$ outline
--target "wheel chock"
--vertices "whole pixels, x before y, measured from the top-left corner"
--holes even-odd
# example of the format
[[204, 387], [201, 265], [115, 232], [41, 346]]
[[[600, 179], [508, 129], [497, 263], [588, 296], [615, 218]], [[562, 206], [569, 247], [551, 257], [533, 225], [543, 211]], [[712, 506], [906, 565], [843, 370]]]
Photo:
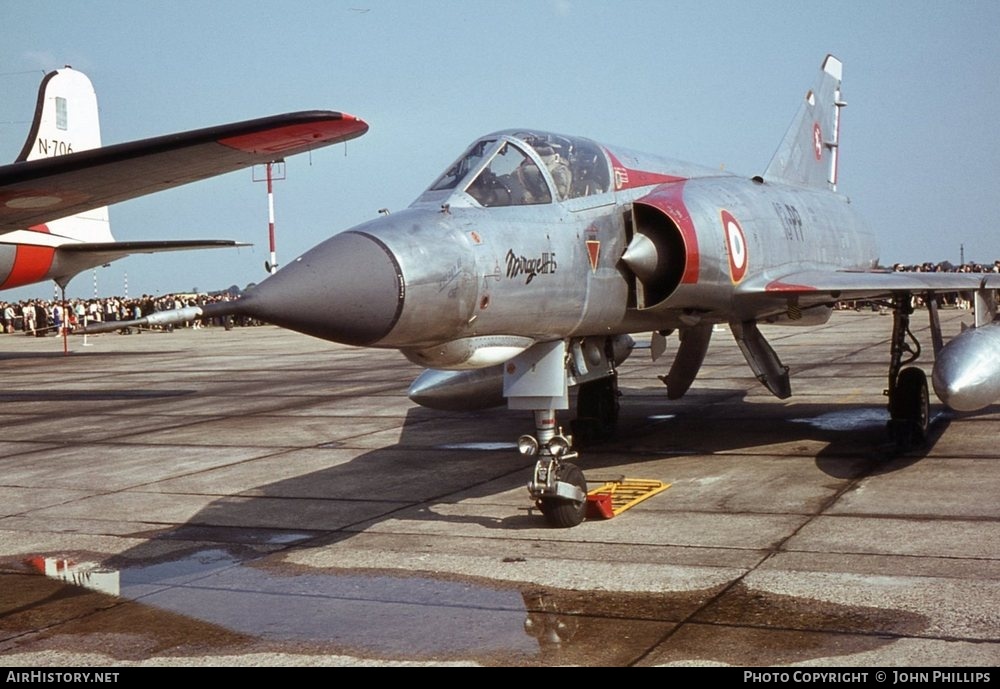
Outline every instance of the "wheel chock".
[[587, 518], [590, 519], [598, 518], [603, 519], [609, 519], [615, 516], [612, 498], [612, 494], [608, 492], [590, 492], [587, 497]]
[[609, 519], [619, 514], [639, 503], [669, 488], [671, 484], [653, 480], [620, 478], [616, 480], [606, 482], [594, 489], [587, 492], [587, 518]]

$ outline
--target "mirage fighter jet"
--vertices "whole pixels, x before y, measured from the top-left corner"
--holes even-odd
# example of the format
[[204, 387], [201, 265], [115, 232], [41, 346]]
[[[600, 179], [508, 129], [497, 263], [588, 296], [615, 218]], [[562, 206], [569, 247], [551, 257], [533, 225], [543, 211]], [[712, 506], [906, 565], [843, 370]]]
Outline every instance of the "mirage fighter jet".
[[[909, 324], [914, 295], [927, 301], [937, 354], [932, 380], [939, 399], [956, 410], [975, 410], [1000, 399], [1000, 325], [993, 323], [999, 275], [888, 272], [879, 268], [875, 237], [847, 199], [837, 193], [842, 63], [827, 55], [814, 87], [805, 93], [796, 119], [763, 174], [745, 177], [557, 133], [528, 129], [502, 130], [475, 141], [411, 206], [336, 234], [282, 268], [235, 301], [155, 314], [134, 324], [176, 322], [236, 312], [323, 339], [352, 345], [395, 349], [427, 369], [409, 388], [412, 400], [432, 408], [463, 409], [501, 405], [534, 412], [535, 433], [520, 437], [519, 450], [537, 458], [528, 492], [551, 525], [572, 527], [586, 516], [586, 483], [569, 436], [560, 431], [555, 412], [569, 407], [569, 388], [577, 386], [576, 436], [612, 432], [618, 413], [616, 370], [634, 349], [633, 333], [653, 332], [653, 348], [663, 349], [663, 338], [677, 331], [680, 346], [664, 379], [668, 399], [682, 398], [699, 371], [716, 324], [728, 324], [755, 377], [779, 399], [791, 395], [789, 372], [758, 328], [760, 323], [794, 325], [825, 323], [838, 299], [880, 299], [892, 306], [893, 326], [888, 362], [890, 432], [900, 445], [921, 441], [928, 430], [929, 396], [925, 373], [912, 365]], [[942, 345], [935, 296], [962, 290], [976, 294], [976, 326]]]

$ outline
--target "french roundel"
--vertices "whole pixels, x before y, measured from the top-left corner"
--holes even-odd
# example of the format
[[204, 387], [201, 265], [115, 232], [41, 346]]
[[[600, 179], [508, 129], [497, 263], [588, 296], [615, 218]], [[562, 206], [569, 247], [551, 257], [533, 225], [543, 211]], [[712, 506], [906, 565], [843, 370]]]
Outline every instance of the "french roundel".
[[721, 210], [721, 221], [725, 232], [729, 263], [730, 274], [733, 284], [741, 281], [745, 275], [748, 261], [748, 251], [744, 233], [742, 227], [733, 215], [729, 211]]
[[815, 122], [813, 129], [813, 138], [814, 154], [817, 161], [822, 159], [823, 146], [822, 131], [819, 123]]

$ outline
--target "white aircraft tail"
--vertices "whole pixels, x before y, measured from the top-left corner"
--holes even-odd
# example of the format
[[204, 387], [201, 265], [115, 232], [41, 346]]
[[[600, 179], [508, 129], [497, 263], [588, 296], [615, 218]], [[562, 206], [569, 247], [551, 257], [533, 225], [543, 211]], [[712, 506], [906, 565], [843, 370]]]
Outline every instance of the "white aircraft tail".
[[841, 98], [842, 63], [834, 56], [826, 55], [816, 86], [807, 92], [803, 103], [763, 176], [766, 180], [803, 186], [836, 190], [840, 115], [840, 109], [846, 105]]
[[[96, 93], [90, 79], [80, 72], [68, 67], [47, 74], [41, 83], [33, 122], [23, 149], [16, 162], [36, 160], [101, 147], [101, 140]], [[29, 228], [35, 231], [86, 242], [108, 242], [115, 241], [111, 233], [107, 206]]]

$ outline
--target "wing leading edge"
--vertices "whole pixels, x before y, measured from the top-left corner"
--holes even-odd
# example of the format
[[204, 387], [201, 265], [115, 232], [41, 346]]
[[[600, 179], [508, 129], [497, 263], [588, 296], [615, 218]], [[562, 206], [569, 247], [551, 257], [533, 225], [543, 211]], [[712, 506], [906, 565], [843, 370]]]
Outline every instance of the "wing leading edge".
[[829, 293], [846, 299], [875, 298], [901, 292], [949, 292], [966, 291], [1000, 286], [1000, 274], [946, 272], [852, 271], [803, 271], [782, 276], [766, 283], [763, 291], [770, 294], [779, 293], [795, 293], [803, 296], [812, 293]]
[[339, 112], [318, 110], [290, 113], [146, 139], [37, 160], [18, 162], [0, 167], [0, 231], [19, 230], [77, 213], [182, 185], [321, 147], [343, 142], [363, 135], [368, 129], [367, 123], [354, 116]]
[[921, 294], [925, 293], [972, 292], [977, 290], [1000, 288], [1000, 274], [934, 272], [858, 271], [814, 271], [797, 272], [769, 278], [759, 278], [743, 284], [734, 296], [734, 304], [755, 311], [770, 303], [783, 303], [793, 297], [799, 306], [805, 307], [843, 300], [859, 300], [884, 298], [903, 293]]

